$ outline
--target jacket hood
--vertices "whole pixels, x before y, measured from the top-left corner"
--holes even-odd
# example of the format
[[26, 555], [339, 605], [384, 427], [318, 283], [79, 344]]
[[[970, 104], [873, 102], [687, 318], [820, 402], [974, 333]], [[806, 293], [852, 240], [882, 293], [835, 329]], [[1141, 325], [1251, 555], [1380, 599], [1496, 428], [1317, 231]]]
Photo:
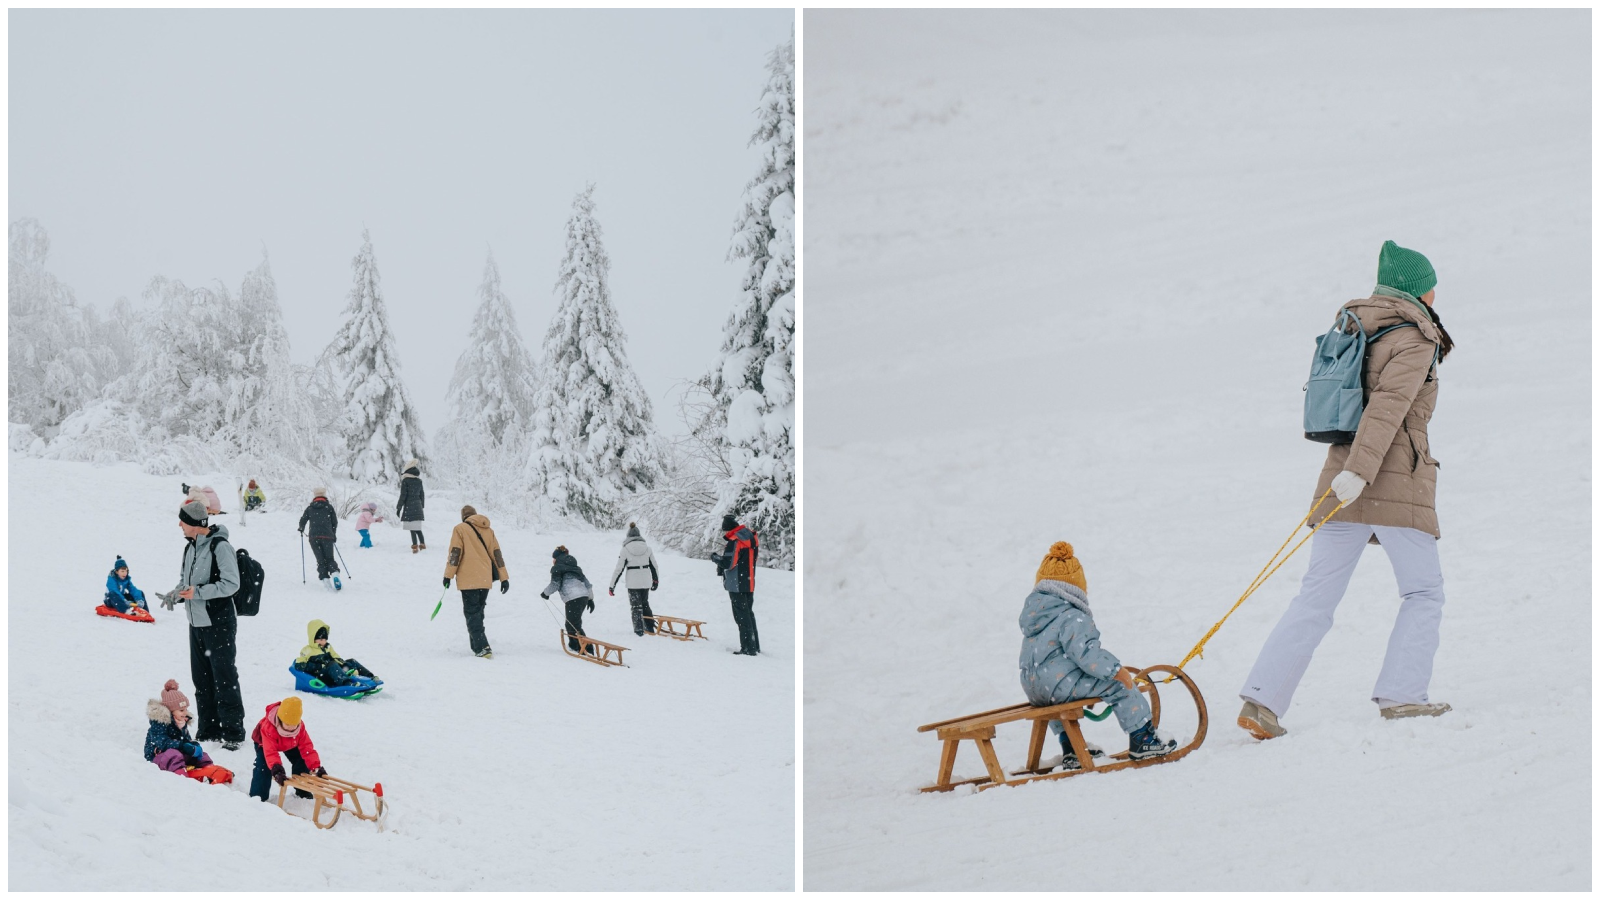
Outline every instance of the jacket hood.
[[317, 619], [313, 619], [307, 624], [308, 644], [315, 645], [316, 635], [317, 631], [325, 629], [328, 631], [328, 637], [331, 644], [331, 629], [323, 620]]
[[281, 726], [276, 717], [276, 712], [281, 705], [282, 701], [275, 701], [266, 707], [262, 731], [267, 727], [272, 728], [282, 739], [286, 739], [293, 735], [298, 735], [305, 723], [303, 718], [292, 731], [290, 735], [284, 735]]
[[1028, 596], [1018, 622], [1025, 637], [1033, 637], [1043, 632], [1064, 613], [1075, 607], [1092, 616], [1087, 596], [1082, 590], [1069, 583], [1047, 579], [1037, 582], [1033, 590]]
[[739, 525], [724, 534], [724, 538], [730, 540], [746, 540], [752, 533], [745, 525]]
[[229, 536], [226, 526], [220, 524], [210, 525], [209, 531], [207, 536], [212, 540], [219, 539], [227, 540]]
[[[296, 658], [296, 663], [304, 663], [313, 657], [325, 653], [337, 659], [339, 658], [331, 642], [331, 629], [326, 623], [319, 619], [314, 619], [307, 624], [308, 643], [302, 649], [301, 654]], [[324, 647], [319, 647], [316, 643], [316, 634], [319, 629], [328, 629], [329, 643]]]
[[464, 522], [480, 529], [486, 528], [490, 528], [490, 520], [485, 516], [481, 514], [475, 514], [466, 518]]
[[402, 477], [402, 481], [406, 478], [420, 478], [420, 471], [415, 465], [404, 470]]
[[1370, 334], [1382, 328], [1409, 323], [1415, 324], [1427, 339], [1436, 343], [1440, 342], [1441, 337], [1429, 314], [1418, 304], [1405, 299], [1375, 294], [1368, 298], [1350, 301], [1343, 307], [1357, 313], [1365, 330]]
[[171, 712], [168, 708], [157, 699], [149, 699], [147, 702], [147, 716], [150, 721], [165, 724], [172, 724], [173, 720]]

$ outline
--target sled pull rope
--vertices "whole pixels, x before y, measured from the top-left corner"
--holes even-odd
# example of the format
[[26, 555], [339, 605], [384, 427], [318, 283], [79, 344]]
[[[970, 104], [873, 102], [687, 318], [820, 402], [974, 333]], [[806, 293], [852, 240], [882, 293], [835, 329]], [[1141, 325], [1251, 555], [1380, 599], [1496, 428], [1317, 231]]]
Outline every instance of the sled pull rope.
[[[1232, 614], [1304, 544], [1324, 524], [1346, 504], [1341, 501], [1320, 521], [1280, 560], [1279, 556], [1301, 527], [1305, 526], [1316, 509], [1331, 492], [1331, 486], [1310, 508], [1306, 514], [1233, 606], [1201, 639], [1177, 666], [1181, 669], [1191, 660], [1197, 657], [1203, 658], [1202, 649]], [[1170, 683], [1175, 676], [1170, 676], [1162, 683]]]

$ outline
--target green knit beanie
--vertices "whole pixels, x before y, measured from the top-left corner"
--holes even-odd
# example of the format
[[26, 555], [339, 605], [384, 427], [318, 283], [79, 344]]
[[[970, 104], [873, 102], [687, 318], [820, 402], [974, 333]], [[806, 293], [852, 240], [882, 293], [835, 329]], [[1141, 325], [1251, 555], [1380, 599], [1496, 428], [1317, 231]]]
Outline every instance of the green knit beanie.
[[1434, 270], [1427, 258], [1418, 252], [1400, 247], [1392, 241], [1386, 241], [1381, 248], [1377, 278], [1378, 284], [1400, 290], [1418, 298], [1435, 287], [1437, 280]]

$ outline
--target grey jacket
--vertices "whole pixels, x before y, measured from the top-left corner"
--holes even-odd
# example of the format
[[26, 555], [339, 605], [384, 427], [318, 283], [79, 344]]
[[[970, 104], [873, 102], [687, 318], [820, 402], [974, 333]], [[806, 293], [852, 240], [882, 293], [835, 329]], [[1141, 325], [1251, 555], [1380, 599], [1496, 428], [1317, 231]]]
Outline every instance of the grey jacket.
[[1029, 702], [1037, 707], [1100, 695], [1121, 668], [1119, 660], [1100, 646], [1100, 634], [1093, 621], [1086, 594], [1075, 585], [1055, 580], [1040, 580], [1027, 598], [1018, 622], [1024, 637], [1019, 662], [1021, 684]]
[[587, 579], [568, 573], [553, 579], [541, 593], [552, 596], [559, 593], [563, 601], [569, 601], [592, 597], [592, 586]]
[[209, 627], [213, 624], [209, 611], [209, 601], [219, 598], [231, 598], [241, 586], [237, 560], [230, 541], [222, 553], [216, 555], [218, 578], [212, 582], [211, 571], [215, 545], [220, 541], [228, 541], [228, 532], [225, 526], [213, 525], [207, 533], [188, 543], [184, 553], [179, 579], [174, 592], [189, 586], [195, 587], [194, 601], [180, 601], [185, 603], [190, 625], [196, 627]]
[[659, 579], [653, 555], [648, 545], [642, 537], [631, 537], [622, 546], [610, 585], [614, 589], [619, 578], [626, 572], [626, 589], [650, 589]]

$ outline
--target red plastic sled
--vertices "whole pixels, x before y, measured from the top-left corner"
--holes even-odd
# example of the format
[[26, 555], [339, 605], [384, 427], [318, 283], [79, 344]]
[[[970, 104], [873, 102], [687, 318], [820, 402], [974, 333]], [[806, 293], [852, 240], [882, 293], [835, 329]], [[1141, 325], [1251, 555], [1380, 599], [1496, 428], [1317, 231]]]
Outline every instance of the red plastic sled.
[[210, 784], [228, 784], [234, 780], [234, 774], [226, 768], [214, 764], [204, 766], [187, 768], [185, 773], [188, 778], [201, 781]]
[[147, 610], [133, 606], [131, 613], [121, 613], [103, 605], [96, 607], [95, 612], [101, 616], [116, 618], [139, 622], [151, 623], [155, 622], [153, 615]]

